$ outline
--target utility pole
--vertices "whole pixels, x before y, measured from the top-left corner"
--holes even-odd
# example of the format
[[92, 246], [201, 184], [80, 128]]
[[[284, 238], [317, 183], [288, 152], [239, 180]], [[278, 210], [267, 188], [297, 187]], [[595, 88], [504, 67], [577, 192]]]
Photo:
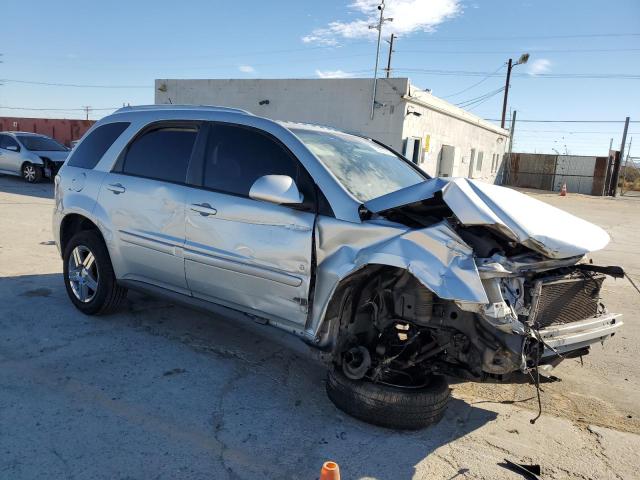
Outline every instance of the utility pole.
[[86, 118], [86, 120], [89, 120], [89, 112], [91, 108], [91, 106], [85, 106], [81, 107], [85, 110]]
[[378, 5], [378, 9], [380, 12], [379, 21], [377, 25], [373, 26], [369, 25], [369, 29], [378, 29], [377, 42], [376, 59], [375, 63], [374, 76], [371, 106], [370, 119], [372, 120], [374, 117], [375, 101], [377, 85], [377, 75], [379, 63], [380, 46], [382, 27], [385, 21], [393, 21], [393, 18], [384, 18], [384, 9], [385, 7], [384, 0], [381, 1], [380, 5]]
[[613, 143], [613, 138], [610, 138], [610, 142], [609, 149], [607, 155], [606, 169], [605, 169], [603, 181], [603, 186], [602, 190], [601, 195], [602, 196], [608, 195], [609, 191], [610, 177], [609, 180], [609, 184], [606, 180], [609, 175], [611, 168], [611, 158], [612, 158], [611, 154]]
[[624, 184], [626, 180], [626, 176], [628, 171], [628, 163], [629, 161], [632, 144], [633, 137], [631, 137], [629, 143], [627, 154], [625, 161], [624, 167], [623, 182], [621, 189], [621, 196], [625, 195], [624, 194]]
[[517, 115], [517, 110], [514, 110], [512, 114], [511, 119], [510, 133], [509, 142], [508, 161], [506, 170], [507, 174], [506, 182], [503, 182], [503, 184], [509, 184], [510, 178], [511, 162], [512, 152], [513, 140], [514, 136], [516, 119]]
[[501, 129], [502, 127], [504, 130], [505, 122], [507, 105], [508, 95], [511, 73], [512, 68], [518, 65], [524, 64], [528, 62], [529, 57], [529, 53], [523, 53], [519, 58], [517, 62], [513, 63], [512, 59], [510, 57], [507, 64], [507, 73], [504, 91], [503, 105], [501, 121]]
[[621, 164], [624, 157], [624, 153], [626, 142], [630, 117], [626, 117], [622, 140], [620, 149], [619, 160], [614, 167], [613, 179], [612, 188], [612, 196], [615, 197], [617, 196], [617, 188], [619, 179], [620, 169]]
[[392, 53], [394, 52], [393, 47], [393, 46], [395, 35], [392, 33], [389, 41], [387, 41], [389, 44], [388, 60], [387, 64], [386, 73], [386, 78], [390, 78], [391, 68]]

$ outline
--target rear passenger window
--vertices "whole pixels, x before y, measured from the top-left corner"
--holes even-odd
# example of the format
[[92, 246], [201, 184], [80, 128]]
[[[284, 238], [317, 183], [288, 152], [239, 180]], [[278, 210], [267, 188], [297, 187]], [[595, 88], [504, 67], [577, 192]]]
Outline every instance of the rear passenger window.
[[166, 181], [183, 183], [186, 179], [186, 174], [189, 162], [198, 131], [197, 127], [193, 126], [186, 127], [172, 127], [158, 128], [147, 132], [136, 138], [127, 150], [122, 171], [126, 174], [156, 179]]
[[69, 166], [91, 169], [95, 167], [102, 157], [115, 141], [130, 124], [127, 122], [116, 122], [103, 125], [92, 131], [74, 150], [68, 163]]
[[208, 139], [204, 162], [204, 186], [218, 191], [244, 196], [248, 196], [252, 185], [260, 177], [266, 175], [286, 175], [292, 177], [306, 200], [314, 199], [313, 184], [311, 179], [299, 162], [282, 146], [269, 136], [251, 128], [229, 125], [214, 124]]

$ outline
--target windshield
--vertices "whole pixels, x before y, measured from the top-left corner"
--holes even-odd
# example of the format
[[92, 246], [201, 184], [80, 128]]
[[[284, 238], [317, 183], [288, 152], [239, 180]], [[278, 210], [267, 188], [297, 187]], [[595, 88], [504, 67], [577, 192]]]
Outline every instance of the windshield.
[[360, 201], [364, 202], [424, 181], [427, 177], [421, 174], [404, 160], [389, 150], [370, 140], [353, 135], [337, 132], [332, 132], [301, 129], [291, 129], [294, 133], [307, 147], [335, 176], [350, 193]]
[[27, 149], [31, 151], [67, 151], [68, 148], [54, 140], [48, 137], [41, 136], [21, 135], [17, 137], [20, 141], [25, 147]]

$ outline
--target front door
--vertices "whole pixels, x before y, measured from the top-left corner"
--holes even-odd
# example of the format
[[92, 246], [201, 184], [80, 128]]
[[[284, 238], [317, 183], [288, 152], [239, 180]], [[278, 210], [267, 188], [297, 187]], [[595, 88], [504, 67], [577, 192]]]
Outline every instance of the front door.
[[[286, 321], [294, 326], [302, 326], [306, 320], [311, 273], [312, 241], [315, 218], [315, 204], [313, 183], [296, 158], [275, 139], [261, 131], [243, 126], [212, 123], [203, 159], [202, 177], [190, 191], [187, 199], [186, 220], [185, 269], [189, 288], [194, 296], [260, 316]], [[249, 198], [249, 191], [255, 180], [267, 174], [287, 175], [293, 178], [306, 199], [302, 207], [292, 207]]]
[[137, 136], [127, 148], [114, 170], [108, 174], [103, 183], [98, 204], [105, 208], [106, 218], [110, 219], [114, 240], [111, 244], [114, 267], [119, 278], [137, 281], [188, 294], [184, 270], [183, 248], [185, 239], [185, 205], [189, 188], [185, 185], [188, 166], [199, 128], [196, 124], [172, 124], [156, 124]]
[[442, 145], [440, 163], [439, 161], [438, 177], [452, 177], [454, 168], [455, 160], [455, 147], [450, 145]]
[[[20, 147], [16, 140], [10, 136], [5, 134], [0, 134], [0, 170], [13, 173], [20, 174], [21, 172], [21, 167], [22, 159], [21, 154], [16, 151], [20, 149]], [[7, 147], [16, 149], [12, 150], [8, 149]]]

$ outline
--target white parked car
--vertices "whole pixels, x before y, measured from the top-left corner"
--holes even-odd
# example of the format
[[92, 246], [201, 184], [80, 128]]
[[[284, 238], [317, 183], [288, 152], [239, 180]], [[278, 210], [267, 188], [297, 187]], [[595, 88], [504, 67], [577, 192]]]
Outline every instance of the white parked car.
[[51, 138], [44, 135], [25, 132], [0, 132], [0, 174], [5, 174], [21, 176], [29, 183], [39, 182], [43, 177], [53, 178], [68, 156], [70, 149]]

